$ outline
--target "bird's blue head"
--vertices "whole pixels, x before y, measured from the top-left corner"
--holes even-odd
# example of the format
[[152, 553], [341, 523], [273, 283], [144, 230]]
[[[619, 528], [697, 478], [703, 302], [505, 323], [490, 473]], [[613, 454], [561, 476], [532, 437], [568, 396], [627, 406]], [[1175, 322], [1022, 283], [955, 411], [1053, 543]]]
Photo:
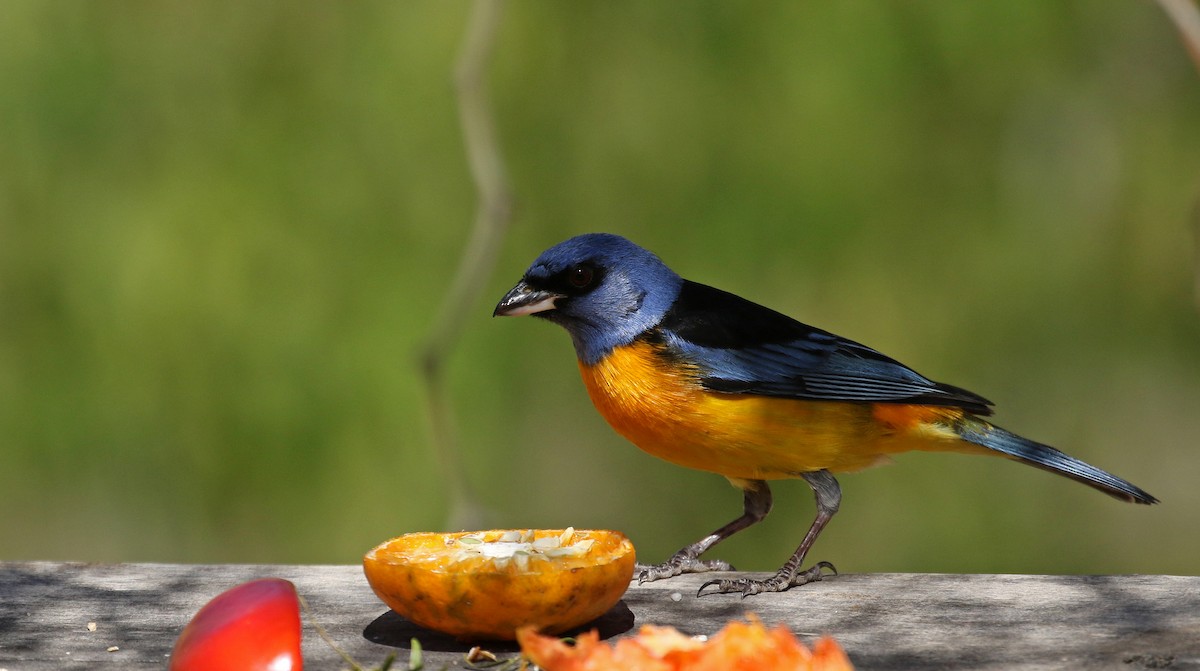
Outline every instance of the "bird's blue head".
[[659, 323], [679, 294], [684, 281], [651, 252], [615, 234], [594, 233], [573, 237], [543, 252], [526, 271], [522, 279], [496, 306], [494, 315], [517, 316], [531, 314], [560, 324], [570, 333], [578, 356], [586, 364], [595, 364], [616, 347], [630, 343], [644, 331]]

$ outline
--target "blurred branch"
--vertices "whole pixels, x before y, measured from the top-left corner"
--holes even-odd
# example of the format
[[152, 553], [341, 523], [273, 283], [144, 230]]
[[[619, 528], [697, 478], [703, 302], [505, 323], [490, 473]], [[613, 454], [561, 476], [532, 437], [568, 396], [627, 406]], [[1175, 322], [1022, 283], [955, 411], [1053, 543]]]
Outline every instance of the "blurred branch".
[[1194, 290], [1193, 297], [1195, 310], [1200, 313], [1200, 194], [1194, 199], [1191, 214], [1193, 232], [1193, 268]]
[[445, 368], [449, 354], [461, 335], [464, 324], [493, 268], [503, 236], [511, 217], [512, 197], [495, 131], [485, 77], [503, 12], [503, 0], [474, 0], [455, 71], [458, 106], [466, 153], [478, 200], [472, 229], [452, 282], [419, 356], [426, 389], [433, 444], [451, 493], [451, 510], [448, 521], [449, 528], [482, 527], [483, 515], [470, 489], [455, 431], [454, 415], [446, 388]]
[[1200, 70], [1200, 11], [1193, 0], [1157, 0], [1159, 4], [1174, 23], [1194, 63]]
[[[1186, 48], [1198, 71], [1200, 71], [1200, 9], [1193, 0], [1156, 0], [1175, 25]], [[1196, 309], [1200, 312], [1200, 196], [1193, 206], [1192, 220], [1194, 249], [1193, 263], [1194, 281], [1194, 301]]]

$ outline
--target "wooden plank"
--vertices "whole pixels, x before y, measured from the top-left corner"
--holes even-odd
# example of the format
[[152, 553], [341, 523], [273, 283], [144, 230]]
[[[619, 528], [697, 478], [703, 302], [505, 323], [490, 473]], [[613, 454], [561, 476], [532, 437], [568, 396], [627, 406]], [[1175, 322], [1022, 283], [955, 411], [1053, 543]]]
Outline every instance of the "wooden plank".
[[[688, 576], [631, 588], [621, 604], [601, 620], [604, 634], [628, 635], [640, 623], [669, 624], [693, 634], [709, 634], [751, 609], [770, 625], [782, 621], [809, 642], [820, 633], [835, 634], [860, 669], [1147, 669], [1200, 669], [1200, 577], [1156, 576], [1072, 576], [872, 574], [838, 576], [782, 594], [769, 594], [743, 599], [732, 595], [693, 596], [705, 576]], [[193, 565], [134, 564], [109, 565], [39, 562], [0, 563], [0, 668], [9, 671], [164, 668], [175, 638], [194, 611], [219, 592], [251, 578], [275, 576], [292, 580], [333, 638], [364, 665], [378, 665], [392, 650], [398, 653], [397, 669], [407, 668], [409, 640], [419, 638], [425, 650], [426, 669], [467, 668], [461, 656], [467, 647], [447, 637], [421, 630], [391, 613], [374, 597], [357, 566]], [[345, 669], [345, 664], [305, 623], [304, 655], [307, 669]], [[502, 656], [513, 656], [513, 646], [490, 646]]]

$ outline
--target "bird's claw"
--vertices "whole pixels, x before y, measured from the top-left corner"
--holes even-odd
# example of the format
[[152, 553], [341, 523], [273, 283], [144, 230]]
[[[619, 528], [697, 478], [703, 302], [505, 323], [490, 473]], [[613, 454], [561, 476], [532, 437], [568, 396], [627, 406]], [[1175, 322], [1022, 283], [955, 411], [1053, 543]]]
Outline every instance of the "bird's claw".
[[661, 564], [653, 565], [637, 564], [636, 569], [638, 573], [638, 585], [688, 573], [700, 573], [716, 571], [731, 571], [736, 570], [733, 566], [723, 560], [702, 560], [689, 555], [677, 554]]
[[741, 593], [742, 598], [765, 592], [781, 592], [793, 587], [821, 580], [823, 576], [823, 569], [829, 569], [833, 575], [837, 575], [837, 571], [832, 563], [825, 561], [821, 561], [804, 571], [789, 575], [787, 571], [782, 571], [770, 578], [761, 580], [747, 578], [729, 579], [716, 579], [705, 582], [697, 592], [697, 597], [704, 595], [704, 590], [714, 585], [717, 589], [709, 594]]

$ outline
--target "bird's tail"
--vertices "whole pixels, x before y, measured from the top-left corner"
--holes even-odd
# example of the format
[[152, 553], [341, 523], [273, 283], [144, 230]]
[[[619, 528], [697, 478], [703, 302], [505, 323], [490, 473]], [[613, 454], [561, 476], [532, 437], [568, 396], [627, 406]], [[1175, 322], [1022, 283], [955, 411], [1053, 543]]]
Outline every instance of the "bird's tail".
[[1133, 484], [1051, 447], [1024, 438], [974, 417], [965, 416], [955, 423], [954, 430], [964, 441], [993, 450], [1015, 460], [1065, 476], [1095, 488], [1114, 497], [1131, 503], [1148, 504], [1159, 503], [1156, 498]]

